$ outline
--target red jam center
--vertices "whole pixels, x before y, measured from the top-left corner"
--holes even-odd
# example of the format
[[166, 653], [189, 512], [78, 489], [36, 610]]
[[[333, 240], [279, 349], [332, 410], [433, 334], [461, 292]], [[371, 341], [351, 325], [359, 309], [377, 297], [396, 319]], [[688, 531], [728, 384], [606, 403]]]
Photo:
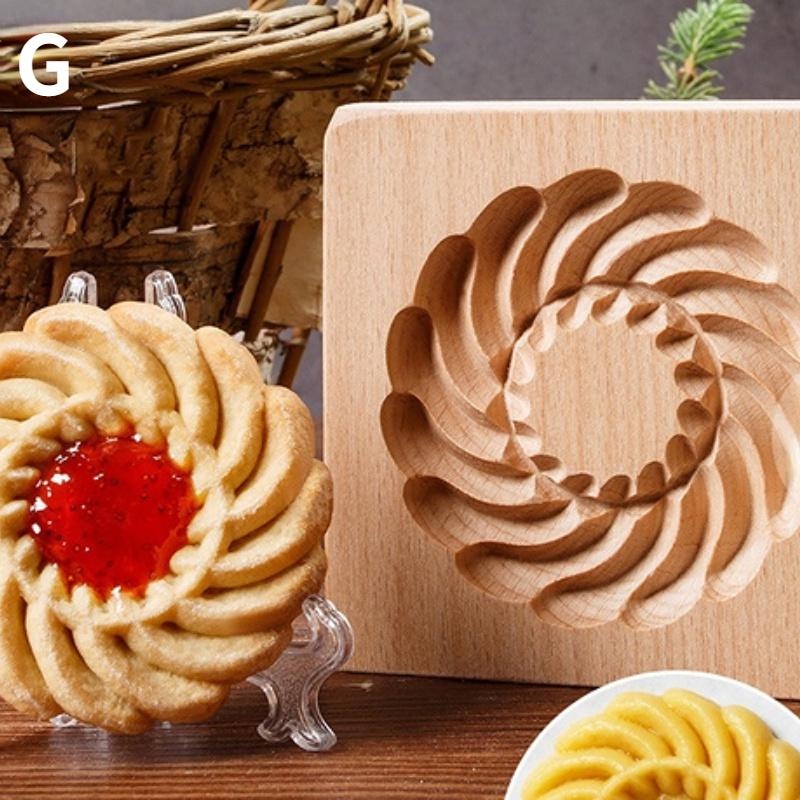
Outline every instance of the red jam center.
[[173, 463], [164, 448], [155, 447], [132, 438], [98, 437], [68, 447], [45, 465], [30, 495], [29, 533], [36, 539], [40, 552], [47, 561], [58, 565], [68, 585], [87, 584], [105, 600], [117, 587], [140, 597], [149, 583], [168, 574], [171, 556], [187, 543], [187, 527], [199, 506], [188, 474]]

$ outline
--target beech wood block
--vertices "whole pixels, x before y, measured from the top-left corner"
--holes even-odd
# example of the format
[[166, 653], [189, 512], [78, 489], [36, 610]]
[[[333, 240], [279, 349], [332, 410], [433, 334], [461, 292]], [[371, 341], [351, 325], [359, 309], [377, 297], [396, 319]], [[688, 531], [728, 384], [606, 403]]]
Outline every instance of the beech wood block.
[[358, 640], [354, 669], [591, 685], [652, 668], [702, 669], [734, 676], [781, 696], [800, 697], [800, 583], [800, 303], [800, 192], [800, 103], [619, 103], [360, 105], [339, 110], [327, 137], [325, 271], [325, 452], [337, 489], [327, 591], [354, 623]]

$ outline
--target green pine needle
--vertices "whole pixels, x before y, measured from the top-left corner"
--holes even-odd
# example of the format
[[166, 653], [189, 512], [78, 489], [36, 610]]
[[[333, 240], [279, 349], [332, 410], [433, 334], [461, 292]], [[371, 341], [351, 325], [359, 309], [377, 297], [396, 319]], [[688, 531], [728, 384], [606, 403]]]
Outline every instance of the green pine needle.
[[748, 4], [739, 0], [698, 0], [696, 7], [681, 11], [671, 26], [671, 34], [666, 44], [659, 47], [659, 62], [667, 81], [661, 85], [651, 80], [645, 89], [645, 94], [651, 98], [669, 100], [709, 99], [721, 93], [724, 89], [718, 82], [721, 76], [719, 72], [711, 66], [713, 62], [726, 57], [743, 47], [743, 41], [754, 12]]

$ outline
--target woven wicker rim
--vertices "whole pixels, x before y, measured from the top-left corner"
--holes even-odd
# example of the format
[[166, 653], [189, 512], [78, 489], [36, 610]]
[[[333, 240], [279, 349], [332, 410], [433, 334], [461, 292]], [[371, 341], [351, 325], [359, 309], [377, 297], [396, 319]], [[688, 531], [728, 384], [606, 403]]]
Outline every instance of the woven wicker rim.
[[[412, 63], [416, 60], [431, 64], [433, 60], [423, 47], [432, 37], [428, 12], [399, 0], [341, 0], [334, 6], [323, 0], [310, 0], [306, 5], [286, 6], [286, 0], [256, 0], [249, 10], [232, 10], [179, 21], [56, 24], [0, 30], [0, 104], [33, 107], [71, 104], [94, 106], [126, 100], [157, 100], [172, 102], [182, 99], [236, 96], [266, 88], [283, 91], [354, 88], [377, 100], [402, 87]], [[34, 68], [43, 83], [52, 79], [43, 69], [46, 60], [70, 61], [70, 90], [58, 98], [39, 98], [22, 86], [17, 65], [20, 48], [31, 36], [44, 31], [60, 33], [69, 41], [63, 49], [44, 48], [35, 55]]]

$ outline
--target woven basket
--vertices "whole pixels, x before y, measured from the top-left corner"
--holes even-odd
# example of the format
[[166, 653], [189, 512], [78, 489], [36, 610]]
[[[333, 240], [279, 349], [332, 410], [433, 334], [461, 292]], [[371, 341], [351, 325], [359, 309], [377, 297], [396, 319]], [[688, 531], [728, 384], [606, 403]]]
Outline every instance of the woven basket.
[[[319, 224], [323, 133], [336, 107], [349, 101], [386, 99], [403, 85], [413, 61], [433, 62], [423, 47], [431, 38], [428, 13], [398, 0], [342, 0], [334, 7], [321, 0], [287, 7], [284, 0], [259, 0], [248, 10], [234, 10], [176, 22], [133, 22], [50, 25], [34, 28], [0, 30], [0, 177], [0, 329], [18, 328], [32, 310], [54, 300], [68, 272], [85, 268], [98, 276], [101, 305], [141, 294], [143, 277], [157, 265], [171, 270], [178, 278], [192, 324], [213, 323], [255, 338], [266, 321], [303, 330], [318, 326], [320, 279]], [[17, 69], [18, 50], [31, 36], [46, 29], [67, 37], [67, 47], [41, 49], [34, 65], [45, 83], [44, 60], [69, 60], [70, 92], [55, 98], [40, 98], [23, 88]]]

